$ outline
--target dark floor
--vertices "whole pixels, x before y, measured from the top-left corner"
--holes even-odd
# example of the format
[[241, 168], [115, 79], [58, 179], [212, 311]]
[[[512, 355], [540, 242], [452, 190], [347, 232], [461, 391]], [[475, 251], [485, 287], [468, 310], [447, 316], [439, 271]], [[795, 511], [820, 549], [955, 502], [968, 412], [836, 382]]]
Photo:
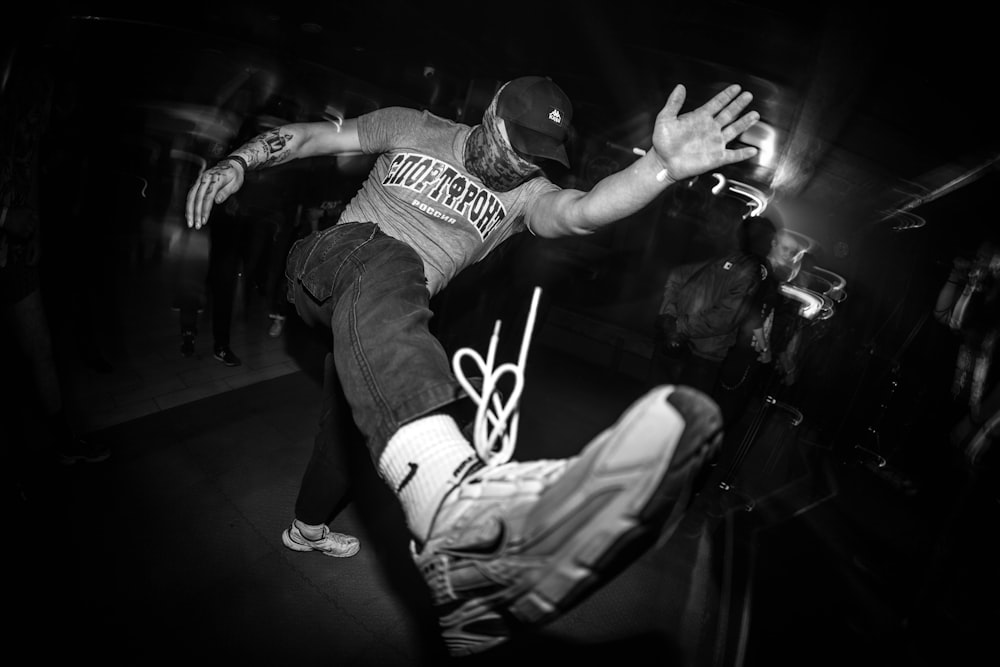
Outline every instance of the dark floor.
[[[104, 464], [65, 469], [49, 480], [48, 494], [16, 503], [20, 542], [9, 574], [16, 584], [14, 632], [48, 653], [133, 664], [252, 664], [419, 665], [446, 662], [423, 586], [409, 560], [406, 530], [396, 503], [365, 461], [359, 461], [357, 496], [331, 527], [360, 536], [363, 548], [355, 558], [337, 559], [288, 551], [280, 544], [315, 431], [320, 385], [312, 371], [299, 371], [144, 416], [94, 433], [111, 444], [115, 456]], [[999, 528], [997, 498], [942, 465], [939, 488], [904, 489], [823, 438], [809, 418], [794, 427], [778, 409], [760, 424], [747, 455], [733, 470], [741, 440], [733, 435], [720, 462], [710, 470], [692, 509], [672, 540], [654, 546], [619, 576], [557, 622], [484, 655], [458, 661], [470, 665], [545, 658], [626, 660], [630, 664], [683, 665], [966, 665], [981, 650], [997, 653], [987, 637], [997, 626], [993, 606], [997, 549], [987, 537]], [[517, 456], [521, 460], [571, 455], [645, 390], [633, 379], [540, 345], [530, 356]], [[308, 370], [321, 367], [318, 347], [299, 359]]]

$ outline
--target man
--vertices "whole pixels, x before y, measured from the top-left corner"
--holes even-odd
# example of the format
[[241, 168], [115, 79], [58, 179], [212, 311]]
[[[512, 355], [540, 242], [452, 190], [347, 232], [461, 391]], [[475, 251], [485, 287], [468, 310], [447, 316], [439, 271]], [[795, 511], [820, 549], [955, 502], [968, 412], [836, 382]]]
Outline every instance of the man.
[[979, 242], [974, 259], [958, 256], [953, 259], [951, 271], [938, 293], [933, 311], [934, 318], [954, 333], [958, 344], [950, 392], [957, 413], [952, 415], [957, 421], [948, 433], [952, 445], [963, 447], [970, 463], [977, 463], [987, 450], [997, 430], [997, 416], [1000, 412], [1000, 385], [994, 359], [996, 342], [1000, 336], [1000, 244], [991, 238]]
[[[448, 649], [454, 656], [478, 653], [508, 640], [512, 622], [534, 627], [557, 617], [636, 555], [633, 547], [668, 522], [672, 527], [683, 509], [692, 474], [718, 450], [718, 407], [704, 394], [683, 387], [658, 387], [636, 402], [617, 423], [571, 459], [520, 463], [497, 460], [467, 441], [454, 417], [465, 395], [442, 346], [428, 331], [429, 300], [464, 268], [483, 258], [506, 238], [526, 229], [541, 238], [590, 233], [642, 209], [673, 183], [714, 168], [753, 157], [755, 148], [729, 149], [725, 146], [758, 120], [755, 111], [740, 116], [752, 96], [731, 85], [700, 108], [679, 117], [686, 90], [677, 85], [655, 120], [652, 148], [629, 167], [600, 181], [590, 192], [559, 188], [544, 176], [539, 165], [549, 159], [568, 165], [565, 143], [572, 116], [571, 102], [556, 84], [544, 77], [521, 77], [500, 87], [478, 126], [471, 127], [413, 109], [385, 108], [343, 122], [286, 125], [256, 137], [202, 175], [192, 187], [187, 200], [188, 225], [200, 228], [212, 209], [240, 189], [247, 171], [312, 156], [366, 153], [379, 155], [366, 182], [334, 226], [295, 243], [288, 257], [289, 298], [306, 324], [331, 327], [336, 376], [380, 475], [398, 497], [413, 538], [413, 558], [430, 588]], [[331, 544], [328, 528], [297, 517], [282, 538], [290, 548], [311, 549], [309, 539], [318, 538], [321, 552], [347, 556], [358, 548], [346, 535]], [[325, 460], [332, 475], [337, 457], [332, 443], [319, 437], [309, 468]], [[331, 482], [307, 469], [303, 490]]]
[[[761, 307], [766, 302], [773, 309], [774, 293], [761, 294], [762, 285], [774, 288], [768, 256], [775, 242], [777, 230], [774, 222], [762, 217], [751, 217], [739, 222], [735, 250], [707, 260], [678, 266], [669, 273], [656, 323], [656, 334], [662, 342], [657, 355], [657, 377], [697, 388], [712, 395], [719, 403], [720, 390], [733, 383], [742, 384], [742, 375], [758, 354], [766, 354], [769, 348]], [[734, 356], [723, 374], [724, 362], [735, 346], [743, 353]]]
[[774, 340], [772, 333], [776, 312], [780, 299], [779, 283], [769, 257], [777, 245], [778, 227], [767, 217], [752, 217], [744, 221], [739, 230], [739, 252], [731, 260], [733, 264], [742, 266], [749, 277], [743, 296], [743, 305], [740, 309], [736, 337], [721, 365], [715, 387], [711, 394], [720, 408], [729, 435], [744, 413], [760, 383], [766, 381], [771, 365]]

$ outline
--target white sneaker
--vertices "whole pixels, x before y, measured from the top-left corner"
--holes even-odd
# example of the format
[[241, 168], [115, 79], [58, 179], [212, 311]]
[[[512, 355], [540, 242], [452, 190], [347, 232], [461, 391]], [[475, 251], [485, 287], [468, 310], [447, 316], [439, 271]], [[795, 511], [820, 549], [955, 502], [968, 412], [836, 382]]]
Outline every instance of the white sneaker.
[[282, 333], [285, 320], [285, 317], [277, 314], [268, 315], [272, 321], [268, 333], [269, 337], [275, 338], [280, 337]]
[[447, 648], [454, 657], [484, 652], [508, 640], [514, 626], [539, 626], [562, 614], [621, 570], [656, 539], [667, 539], [678, 525], [690, 502], [694, 476], [720, 450], [722, 422], [718, 407], [710, 397], [691, 388], [666, 386], [652, 390], [634, 404], [616, 423], [594, 439], [579, 455], [571, 458], [486, 465], [470, 473], [441, 504], [425, 545], [411, 544], [413, 560], [429, 586]]
[[299, 552], [318, 551], [328, 556], [335, 557], [350, 557], [358, 553], [360, 546], [359, 540], [355, 537], [331, 531], [328, 527], [324, 524], [321, 536], [314, 540], [308, 538], [303, 535], [293, 520], [289, 528], [283, 531], [282, 538], [283, 544], [288, 548]]

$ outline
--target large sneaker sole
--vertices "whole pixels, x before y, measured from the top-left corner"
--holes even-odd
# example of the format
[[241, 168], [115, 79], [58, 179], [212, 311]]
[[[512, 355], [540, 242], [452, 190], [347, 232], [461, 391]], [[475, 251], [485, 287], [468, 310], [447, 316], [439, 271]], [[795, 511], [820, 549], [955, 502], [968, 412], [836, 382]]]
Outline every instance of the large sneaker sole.
[[538, 627], [567, 612], [628, 566], [664, 534], [675, 529], [690, 502], [693, 480], [706, 461], [717, 454], [721, 445], [722, 421], [717, 405], [706, 394], [687, 387], [664, 386], [654, 389], [634, 403], [615, 424], [592, 441], [554, 485], [543, 494], [526, 519], [523, 540], [504, 549], [512, 560], [545, 565], [526, 567], [521, 584], [486, 597], [468, 601], [458, 609], [441, 618], [442, 634], [452, 656], [470, 655], [491, 649], [510, 638], [512, 626], [507, 620], [510, 616], [522, 625]]

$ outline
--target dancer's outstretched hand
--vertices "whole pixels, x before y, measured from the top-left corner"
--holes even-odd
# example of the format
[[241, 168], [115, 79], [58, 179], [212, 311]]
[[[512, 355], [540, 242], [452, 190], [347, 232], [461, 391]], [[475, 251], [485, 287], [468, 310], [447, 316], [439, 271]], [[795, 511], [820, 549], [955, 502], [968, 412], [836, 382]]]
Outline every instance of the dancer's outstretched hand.
[[686, 96], [684, 85], [676, 85], [656, 119], [653, 132], [653, 148], [667, 172], [666, 177], [674, 182], [702, 174], [722, 166], [746, 160], [756, 155], [758, 149], [751, 147], [728, 149], [727, 145], [759, 121], [759, 113], [752, 111], [740, 116], [752, 99], [752, 95], [735, 84], [729, 86], [700, 107], [687, 113], [678, 115]]

